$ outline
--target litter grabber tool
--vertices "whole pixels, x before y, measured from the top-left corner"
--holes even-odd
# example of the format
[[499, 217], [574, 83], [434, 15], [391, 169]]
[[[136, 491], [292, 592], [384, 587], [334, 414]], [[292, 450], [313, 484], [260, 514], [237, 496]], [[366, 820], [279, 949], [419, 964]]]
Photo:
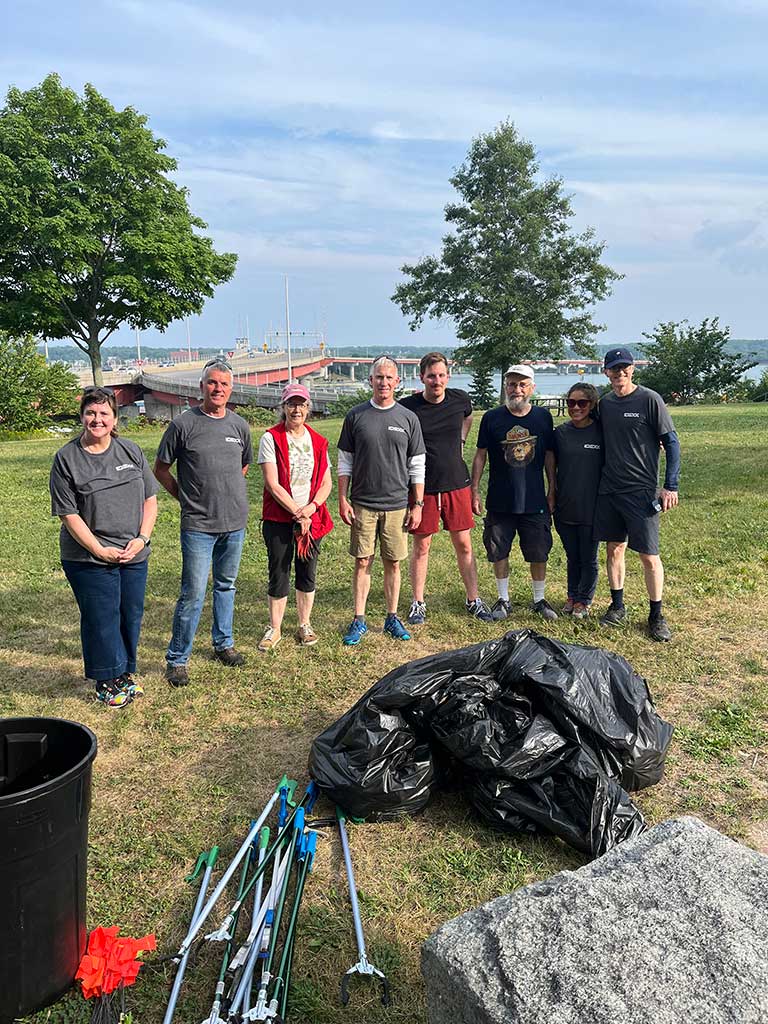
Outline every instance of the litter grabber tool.
[[299, 868], [293, 904], [287, 928], [281, 960], [275, 980], [273, 994], [270, 1004], [270, 1010], [276, 1009], [279, 1003], [279, 1019], [285, 1024], [294, 946], [297, 920], [307, 876], [312, 870], [317, 844], [317, 832], [311, 831], [304, 835], [299, 857]]
[[[196, 902], [193, 910], [190, 927], [195, 921], [202, 907], [207, 893], [211, 875], [220, 849], [214, 845], [209, 851], [203, 851], [199, 856], [192, 874], [186, 877], [186, 881], [190, 882], [194, 881], [201, 869], [204, 869]], [[190, 950], [187, 950], [178, 965], [165, 1014], [163, 1020], [163, 1024], [171, 1024], [190, 954]]]
[[341, 999], [342, 1005], [347, 1005], [349, 998], [348, 986], [351, 975], [358, 974], [362, 976], [376, 977], [381, 980], [382, 992], [381, 1001], [386, 1007], [390, 1002], [389, 983], [384, 973], [372, 964], [367, 958], [365, 942], [359, 908], [354, 874], [345, 824], [345, 815], [338, 806], [336, 812], [347, 877], [359, 960], [347, 970], [341, 981]]
[[291, 872], [291, 861], [295, 859], [297, 863], [304, 844], [304, 811], [300, 807], [295, 815], [294, 826], [294, 842], [288, 865], [283, 876], [270, 930], [268, 946], [261, 954], [262, 970], [255, 1005], [246, 1013], [242, 1015], [243, 1021], [264, 1021], [276, 1018], [276, 1009], [272, 1009], [267, 1003], [269, 985], [273, 976], [271, 972], [275, 958], [276, 950]]
[[177, 953], [179, 960], [186, 953], [216, 904], [239, 865], [250, 849], [260, 829], [274, 806], [279, 801], [282, 788], [288, 789], [291, 783], [295, 789], [296, 783], [289, 779], [284, 775], [259, 817], [254, 823], [248, 835], [230, 863], [196, 920], [190, 928]]
[[[223, 953], [222, 962], [214, 994], [214, 998], [209, 1016], [201, 1024], [226, 1024], [226, 1020], [221, 1015], [226, 973], [232, 950], [233, 938], [229, 937]], [[248, 871], [248, 860], [243, 863], [239, 883], [238, 894], [241, 894], [245, 887]], [[237, 914], [233, 923], [233, 936], [237, 926]], [[255, 841], [255, 836], [252, 842], [252, 848]]]

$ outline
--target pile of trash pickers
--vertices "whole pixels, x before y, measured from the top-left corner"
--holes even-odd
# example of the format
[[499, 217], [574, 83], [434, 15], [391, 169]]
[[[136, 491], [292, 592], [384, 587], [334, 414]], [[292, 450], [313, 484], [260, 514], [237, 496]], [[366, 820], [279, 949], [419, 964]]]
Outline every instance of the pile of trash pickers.
[[[189, 929], [174, 959], [178, 966], [163, 1024], [170, 1024], [190, 955], [205, 941], [222, 943], [222, 961], [210, 1014], [205, 1022], [287, 1020], [297, 919], [320, 828], [337, 827], [345, 862], [358, 958], [342, 980], [341, 999], [346, 1004], [350, 977], [357, 974], [380, 981], [383, 1003], [390, 1001], [387, 979], [367, 958], [346, 829], [346, 818], [384, 820], [422, 811], [438, 786], [462, 791], [483, 819], [509, 832], [549, 834], [594, 857], [646, 830], [645, 820], [628, 793], [659, 781], [673, 728], [657, 715], [646, 683], [621, 656], [600, 649], [562, 643], [528, 630], [508, 632], [503, 638], [407, 663], [383, 677], [345, 714], [313, 741], [309, 759], [310, 783], [302, 798], [294, 803], [295, 784], [284, 776], [213, 890], [208, 892], [217, 849], [202, 854], [197, 867], [203, 874]], [[310, 818], [314, 803], [321, 793], [337, 805], [336, 818]], [[212, 930], [212, 915], [231, 883], [237, 896]], [[265, 823], [274, 810], [277, 816], [274, 837]]]

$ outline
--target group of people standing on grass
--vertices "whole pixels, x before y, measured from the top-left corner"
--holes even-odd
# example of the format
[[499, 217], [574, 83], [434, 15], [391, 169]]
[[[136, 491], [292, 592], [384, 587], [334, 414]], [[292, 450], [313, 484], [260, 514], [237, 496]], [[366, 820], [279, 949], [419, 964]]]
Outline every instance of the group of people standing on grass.
[[[669, 413], [658, 394], [633, 383], [633, 355], [621, 347], [606, 354], [604, 367], [612, 388], [600, 401], [593, 385], [579, 382], [567, 394], [569, 421], [555, 430], [550, 412], [532, 404], [534, 369], [524, 364], [509, 367], [504, 379], [506, 403], [483, 414], [470, 475], [462, 452], [473, 420], [467, 392], [449, 387], [448, 359], [437, 351], [423, 357], [419, 367], [424, 390], [397, 402], [398, 370], [392, 357], [380, 356], [371, 367], [372, 399], [354, 407], [345, 417], [338, 445], [338, 497], [340, 518], [350, 527], [350, 554], [353, 558], [353, 617], [342, 636], [345, 646], [359, 645], [368, 631], [366, 610], [377, 545], [383, 566], [386, 609], [383, 631], [395, 640], [410, 640], [411, 628], [427, 621], [425, 593], [431, 541], [441, 526], [450, 534], [465, 592], [466, 613], [486, 623], [509, 617], [509, 557], [515, 536], [531, 573], [532, 611], [548, 621], [559, 617], [545, 597], [546, 567], [552, 544], [552, 518], [568, 558], [568, 594], [561, 612], [581, 619], [589, 615], [598, 577], [597, 545], [606, 540], [611, 603], [599, 622], [618, 627], [626, 617], [623, 599], [624, 556], [627, 545], [641, 556], [649, 598], [649, 636], [663, 642], [672, 636], [662, 613], [663, 568], [659, 555], [659, 513], [677, 505], [679, 445]], [[110, 707], [124, 707], [143, 691], [134, 676], [159, 482], [181, 505], [182, 579], [166, 656], [166, 678], [173, 687], [189, 683], [188, 665], [210, 575], [213, 581], [213, 655], [232, 668], [245, 663], [233, 636], [235, 590], [249, 512], [245, 478], [253, 459], [250, 427], [228, 407], [233, 380], [230, 364], [218, 358], [205, 365], [201, 380], [201, 402], [171, 422], [161, 440], [152, 472], [138, 444], [117, 436], [117, 404], [109, 389], [86, 388], [79, 405], [83, 432], [57, 452], [51, 472], [52, 513], [61, 518], [61, 563], [79, 606], [85, 675], [95, 681], [98, 698]], [[257, 457], [263, 475], [262, 536], [267, 550], [269, 623], [257, 647], [264, 654], [279, 645], [293, 571], [298, 623], [294, 639], [303, 647], [318, 642], [311, 623], [321, 542], [334, 525], [326, 503], [333, 485], [327, 440], [307, 424], [311, 403], [308, 388], [292, 381], [282, 391], [279, 421], [261, 437]], [[480, 597], [471, 530], [483, 512], [480, 480], [489, 465], [483, 543], [496, 580], [497, 600], [490, 606]], [[412, 601], [405, 622], [398, 616], [401, 562], [407, 558], [409, 534]], [[664, 488], [657, 487], [660, 445], [667, 452]]]

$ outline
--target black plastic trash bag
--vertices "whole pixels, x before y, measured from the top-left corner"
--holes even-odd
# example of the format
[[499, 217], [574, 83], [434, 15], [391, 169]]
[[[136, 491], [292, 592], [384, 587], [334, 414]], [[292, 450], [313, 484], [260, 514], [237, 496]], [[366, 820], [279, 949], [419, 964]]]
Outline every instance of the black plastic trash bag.
[[655, 784], [661, 777], [672, 728], [656, 714], [645, 680], [636, 674], [626, 660], [605, 650], [562, 643], [528, 630], [510, 632], [498, 640], [432, 656], [403, 665], [378, 681], [348, 712], [315, 739], [310, 752], [309, 772], [326, 794], [352, 816], [382, 819], [421, 811], [446, 773], [459, 782], [482, 818], [505, 830], [554, 834], [576, 848], [596, 856], [645, 830], [644, 819], [626, 792]]

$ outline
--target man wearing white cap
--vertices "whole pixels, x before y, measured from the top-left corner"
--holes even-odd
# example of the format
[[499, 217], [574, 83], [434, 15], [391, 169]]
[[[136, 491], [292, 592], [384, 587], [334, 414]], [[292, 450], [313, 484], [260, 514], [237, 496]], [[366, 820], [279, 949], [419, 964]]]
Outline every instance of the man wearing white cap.
[[509, 555], [514, 538], [518, 535], [522, 556], [529, 565], [533, 598], [530, 610], [548, 620], [557, 619], [557, 614], [545, 599], [546, 564], [552, 545], [551, 518], [544, 486], [544, 472], [547, 478], [549, 492], [554, 494], [555, 464], [553, 449], [553, 421], [549, 410], [531, 405], [530, 399], [535, 387], [533, 368], [523, 364], [509, 366], [504, 379], [506, 403], [485, 413], [481, 421], [472, 469], [472, 497], [474, 514], [482, 515], [482, 506], [479, 485], [487, 460], [489, 472], [483, 539], [488, 559], [493, 565], [499, 598], [491, 609], [494, 619], [506, 619], [511, 611], [509, 596]]

